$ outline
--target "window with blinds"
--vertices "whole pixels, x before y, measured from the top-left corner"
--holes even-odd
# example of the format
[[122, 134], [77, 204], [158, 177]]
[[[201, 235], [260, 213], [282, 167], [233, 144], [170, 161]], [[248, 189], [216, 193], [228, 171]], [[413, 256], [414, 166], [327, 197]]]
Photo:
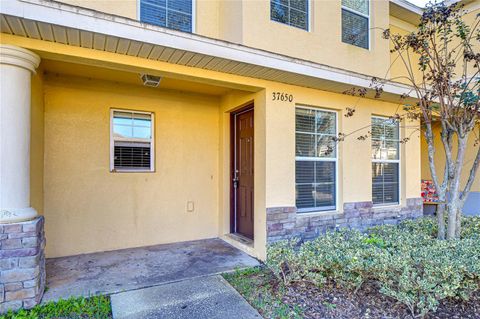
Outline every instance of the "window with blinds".
[[400, 158], [399, 154], [400, 148], [399, 121], [381, 117], [373, 117], [371, 129], [372, 151], [372, 200], [374, 205], [399, 204], [399, 172]]
[[193, 32], [193, 13], [192, 0], [140, 0], [140, 21], [176, 30], [187, 32]]
[[308, 30], [309, 21], [308, 10], [308, 0], [270, 0], [271, 8], [271, 20], [309, 31]]
[[342, 40], [343, 42], [367, 49], [369, 48], [369, 35], [370, 31], [369, 24], [370, 26], [369, 17], [370, 16], [369, 9], [369, 0], [342, 0]]
[[111, 171], [153, 171], [153, 113], [119, 110], [111, 110], [111, 117], [112, 129], [111, 133], [112, 143], [111, 158]]
[[336, 112], [297, 106], [296, 111], [296, 204], [298, 212], [320, 211], [325, 210], [332, 210], [336, 209], [336, 182], [337, 160], [336, 135], [337, 137]]

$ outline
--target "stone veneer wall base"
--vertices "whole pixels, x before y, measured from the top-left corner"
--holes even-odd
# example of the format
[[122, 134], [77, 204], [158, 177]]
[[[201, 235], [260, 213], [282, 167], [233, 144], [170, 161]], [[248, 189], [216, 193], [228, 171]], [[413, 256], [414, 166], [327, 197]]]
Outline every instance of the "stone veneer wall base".
[[297, 213], [295, 207], [277, 207], [267, 208], [267, 239], [268, 243], [292, 238], [300, 238], [304, 240], [312, 239], [328, 231], [343, 227], [364, 230], [369, 227], [386, 224], [396, 224], [401, 221], [407, 219], [413, 219], [423, 216], [423, 202], [421, 198], [410, 198], [406, 200], [406, 204], [401, 206], [392, 206], [374, 207], [372, 202], [363, 202], [345, 203], [343, 209], [342, 213], [333, 212], [317, 213]]
[[43, 294], [46, 280], [44, 247], [45, 249], [44, 220], [44, 216], [39, 216], [32, 220], [23, 222], [8, 224], [0, 224], [0, 314], [7, 312], [9, 310], [17, 310], [21, 308], [29, 309], [36, 305], [41, 301]]

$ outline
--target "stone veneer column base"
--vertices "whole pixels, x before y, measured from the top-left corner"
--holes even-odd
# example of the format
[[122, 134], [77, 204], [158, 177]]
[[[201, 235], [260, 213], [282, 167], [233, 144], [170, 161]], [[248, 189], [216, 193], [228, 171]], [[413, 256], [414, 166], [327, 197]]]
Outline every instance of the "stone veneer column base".
[[363, 230], [369, 227], [386, 224], [396, 224], [401, 220], [417, 218], [423, 216], [423, 202], [421, 198], [410, 198], [406, 200], [406, 204], [401, 206], [394, 206], [374, 207], [372, 202], [366, 202], [344, 203], [343, 212], [329, 212], [314, 214], [304, 213], [297, 213], [295, 207], [279, 207], [267, 208], [267, 242], [273, 242], [291, 238], [312, 239], [330, 230], [343, 227], [358, 229]]
[[44, 247], [45, 249], [44, 220], [44, 216], [39, 216], [32, 220], [23, 222], [7, 224], [0, 224], [0, 314], [7, 312], [9, 310], [17, 310], [21, 308], [31, 308], [39, 303], [43, 295], [46, 280]]

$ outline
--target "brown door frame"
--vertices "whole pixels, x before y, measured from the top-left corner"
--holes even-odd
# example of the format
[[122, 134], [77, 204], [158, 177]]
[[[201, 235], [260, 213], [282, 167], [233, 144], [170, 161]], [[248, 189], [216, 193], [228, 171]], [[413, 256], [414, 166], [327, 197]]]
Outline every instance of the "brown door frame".
[[[229, 176], [230, 190], [230, 233], [236, 233], [235, 225], [236, 219], [235, 213], [236, 207], [234, 182], [233, 184], [235, 165], [235, 160], [236, 152], [235, 154], [236, 144], [236, 116], [249, 111], [254, 110], [254, 106], [253, 102], [241, 108], [230, 113], [230, 172]], [[255, 125], [255, 117], [254, 119], [254, 127]], [[254, 223], [252, 226], [254, 230]], [[254, 157], [255, 159], [255, 152]]]

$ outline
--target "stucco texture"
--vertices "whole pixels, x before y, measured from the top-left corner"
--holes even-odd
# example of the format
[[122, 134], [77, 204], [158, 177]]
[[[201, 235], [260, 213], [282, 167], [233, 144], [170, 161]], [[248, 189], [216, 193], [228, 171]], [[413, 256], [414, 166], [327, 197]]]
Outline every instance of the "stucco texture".
[[[389, 1], [371, 0], [370, 11], [370, 49], [365, 49], [341, 42], [341, 1], [310, 1], [309, 30], [304, 30], [271, 20], [270, 1], [214, 0], [194, 0], [195, 19], [193, 28], [196, 34], [212, 38], [220, 39], [293, 57], [383, 78], [388, 71], [390, 63], [389, 51], [389, 41], [381, 38], [382, 30], [387, 29], [392, 18], [389, 14]], [[105, 0], [93, 1], [71, 0], [59, 0], [68, 4], [87, 8], [136, 20], [140, 18], [138, 2], [134, 0]]]
[[[463, 168], [462, 167], [461, 185], [462, 189], [466, 184], [473, 163], [479, 148], [478, 141], [476, 141], [480, 135], [480, 126], [477, 126], [474, 131], [470, 135], [466, 148], [466, 153]], [[446, 159], [445, 151], [441, 139], [441, 128], [439, 122], [433, 124], [434, 139], [434, 143], [436, 150], [434, 158], [437, 172], [441, 182], [443, 179], [443, 172]], [[422, 179], [431, 180], [431, 175], [428, 157], [428, 145], [424, 134], [422, 134], [421, 142], [422, 152]], [[472, 192], [480, 192], [480, 175], [478, 172], [471, 189]], [[456, 156], [457, 150], [457, 144], [455, 138], [454, 140], [453, 154]]]
[[[204, 238], [217, 237], [217, 222], [218, 144], [219, 138], [218, 101], [215, 97], [157, 90], [108, 82], [92, 81], [85, 78], [62, 78], [48, 77], [45, 87], [45, 204], [46, 230], [48, 240], [47, 255], [51, 257]], [[155, 155], [156, 171], [152, 173], [113, 173], [109, 172], [110, 128], [110, 107], [155, 112]], [[195, 212], [186, 212], [187, 201], [194, 201]]]

